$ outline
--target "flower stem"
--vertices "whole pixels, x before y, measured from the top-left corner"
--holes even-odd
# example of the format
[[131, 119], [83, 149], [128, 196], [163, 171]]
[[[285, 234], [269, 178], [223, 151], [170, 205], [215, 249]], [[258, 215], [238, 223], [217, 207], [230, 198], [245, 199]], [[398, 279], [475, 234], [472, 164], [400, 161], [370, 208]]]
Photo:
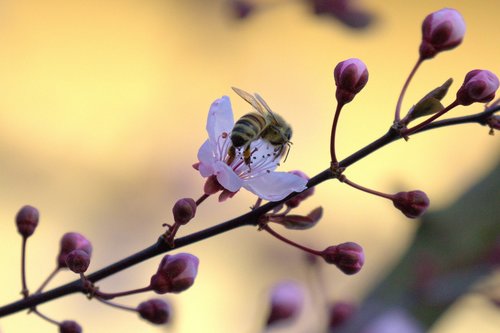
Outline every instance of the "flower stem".
[[195, 202], [196, 204], [196, 206], [200, 206], [202, 202], [203, 203], [210, 195], [211, 194], [204, 194]]
[[260, 207], [262, 203], [262, 198], [258, 197], [255, 204], [251, 207], [252, 210], [256, 209]]
[[331, 134], [330, 150], [331, 156], [331, 161], [332, 165], [336, 165], [338, 164], [338, 160], [336, 155], [335, 142], [336, 133], [338, 121], [340, 114], [342, 108], [344, 104], [342, 103], [338, 103], [336, 109], [332, 125]]
[[420, 130], [445, 113], [449, 111], [459, 105], [456, 99], [454, 102], [453, 102], [442, 110], [438, 112], [432, 116], [428, 118], [419, 124], [411, 128], [402, 131], [401, 135], [403, 136], [407, 136], [416, 132]]
[[266, 231], [273, 236], [278, 239], [290, 245], [300, 249], [308, 253], [315, 255], [321, 255], [321, 251], [317, 251], [301, 245], [290, 240], [277, 233], [266, 224], [261, 227], [261, 229]]
[[59, 324], [61, 323], [47, 316], [40, 312], [35, 308], [34, 307], [31, 311], [37, 315], [41, 318], [57, 326], [61, 325]]
[[420, 58], [419, 58], [406, 80], [403, 86], [397, 102], [394, 121], [395, 123], [399, 123], [401, 119], [400, 116], [400, 112], [402, 104], [403, 99], [410, 82], [413, 77], [424, 59]]
[[95, 297], [100, 299], [107, 300], [113, 299], [113, 298], [126, 296], [139, 293], [150, 291], [152, 290], [151, 286], [147, 286], [147, 287], [140, 288], [116, 293], [105, 293], [98, 290], [94, 292]]
[[96, 297], [97, 300], [109, 306], [114, 307], [119, 309], [128, 311], [137, 312], [137, 309], [132, 307], [127, 306], [115, 303], [105, 299], [99, 298], [101, 297]]
[[371, 189], [368, 188], [360, 185], [351, 181], [344, 176], [338, 179], [340, 181], [352, 187], [367, 193], [382, 197], [391, 200], [393, 199], [393, 195], [388, 194]]
[[23, 236], [22, 240], [21, 265], [21, 274], [22, 286], [22, 290], [21, 292], [24, 298], [28, 297], [29, 293], [29, 291], [27, 287], [26, 276], [26, 249], [27, 237]]
[[40, 286], [36, 291], [35, 293], [40, 293], [46, 286], [55, 276], [60, 270], [60, 268], [61, 267], [57, 266], [56, 267], [49, 275], [46, 279]]

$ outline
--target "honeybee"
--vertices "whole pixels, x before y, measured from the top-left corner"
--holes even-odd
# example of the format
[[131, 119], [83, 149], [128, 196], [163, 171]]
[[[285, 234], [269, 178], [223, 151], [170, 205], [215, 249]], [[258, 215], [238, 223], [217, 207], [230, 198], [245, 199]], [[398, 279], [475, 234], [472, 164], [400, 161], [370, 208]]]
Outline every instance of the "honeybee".
[[251, 156], [250, 145], [252, 142], [261, 138], [267, 141], [275, 147], [274, 152], [275, 158], [279, 157], [288, 150], [291, 143], [292, 130], [289, 124], [280, 116], [273, 112], [261, 96], [256, 93], [254, 96], [240, 89], [233, 87], [232, 89], [241, 97], [251, 105], [257, 112], [248, 113], [237, 120], [230, 135], [232, 143], [228, 153], [229, 157], [228, 164], [232, 163], [236, 155], [236, 149], [243, 149], [243, 155], [245, 164], [250, 166]]

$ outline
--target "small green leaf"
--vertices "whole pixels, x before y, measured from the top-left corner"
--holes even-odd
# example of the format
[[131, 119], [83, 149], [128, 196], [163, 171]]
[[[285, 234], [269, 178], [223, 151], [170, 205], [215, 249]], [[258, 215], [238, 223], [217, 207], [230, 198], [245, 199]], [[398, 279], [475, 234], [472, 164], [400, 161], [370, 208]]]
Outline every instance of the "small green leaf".
[[443, 100], [441, 99], [444, 98], [447, 93], [449, 88], [451, 85], [454, 79], [450, 78], [448, 80], [439, 87], [436, 88], [427, 94], [423, 99], [427, 98], [428, 97], [433, 97], [439, 100]]
[[444, 109], [444, 107], [439, 100], [433, 97], [428, 97], [424, 99], [423, 99], [417, 103], [414, 107], [411, 112], [411, 120], [415, 119], [419, 117], [430, 115], [438, 112]]
[[284, 227], [288, 229], [299, 230], [305, 230], [313, 227], [316, 223], [317, 222], [306, 216], [294, 215], [287, 215], [283, 221], [281, 223]]
[[433, 114], [441, 111], [445, 107], [439, 102], [447, 93], [449, 88], [453, 81], [451, 78], [444, 83], [440, 86], [434, 89], [427, 94], [415, 105], [411, 108], [406, 117], [407, 123], [417, 118]]

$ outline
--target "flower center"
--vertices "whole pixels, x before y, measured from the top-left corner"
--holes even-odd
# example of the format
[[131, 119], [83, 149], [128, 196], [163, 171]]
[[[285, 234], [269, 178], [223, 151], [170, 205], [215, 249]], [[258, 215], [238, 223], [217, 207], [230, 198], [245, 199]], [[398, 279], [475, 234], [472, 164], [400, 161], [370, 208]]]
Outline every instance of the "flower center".
[[[250, 159], [249, 164], [246, 164], [244, 154], [244, 149], [241, 147], [235, 149], [235, 157], [229, 165], [234, 172], [242, 179], [250, 179], [275, 170], [279, 165], [282, 155], [281, 153], [278, 157], [279, 150], [273, 145], [266, 140], [260, 138], [250, 143]], [[217, 141], [217, 159], [218, 159], [226, 163], [229, 161], [229, 148], [233, 145], [227, 132], [223, 132]]]

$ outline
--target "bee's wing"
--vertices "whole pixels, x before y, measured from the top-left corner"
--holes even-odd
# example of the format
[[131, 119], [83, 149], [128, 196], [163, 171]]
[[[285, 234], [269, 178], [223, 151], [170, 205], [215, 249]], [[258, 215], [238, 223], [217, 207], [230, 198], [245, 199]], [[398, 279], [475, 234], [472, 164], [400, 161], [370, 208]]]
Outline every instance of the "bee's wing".
[[271, 109], [265, 101], [259, 94], [255, 93], [255, 96], [259, 103], [264, 106], [265, 110], [270, 114], [275, 124], [279, 123], [275, 116]]
[[241, 97], [250, 104], [260, 113], [264, 116], [266, 115], [266, 114], [262, 106], [256, 98], [252, 95], [238, 88], [234, 87], [231, 88]]

